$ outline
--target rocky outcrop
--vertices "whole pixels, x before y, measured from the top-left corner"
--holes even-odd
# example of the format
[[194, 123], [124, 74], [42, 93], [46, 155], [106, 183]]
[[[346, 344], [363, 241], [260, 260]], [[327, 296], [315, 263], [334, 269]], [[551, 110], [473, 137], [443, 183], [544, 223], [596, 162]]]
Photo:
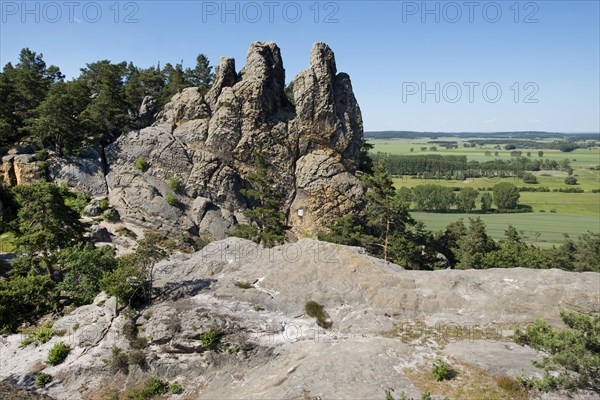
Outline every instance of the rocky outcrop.
[[[600, 312], [598, 292], [599, 273], [524, 269], [410, 271], [367, 255], [364, 249], [305, 239], [268, 250], [244, 239], [230, 238], [210, 244], [195, 254], [177, 254], [154, 266], [155, 302], [143, 309], [135, 320], [136, 332], [148, 341], [147, 346], [129, 342], [126, 315], [118, 313], [115, 299], [101, 294], [90, 304], [76, 309], [54, 322], [53, 327], [66, 335], [52, 338], [49, 343], [21, 348], [22, 334], [0, 337], [0, 380], [31, 387], [35, 373], [41, 370], [54, 376], [52, 384], [42, 391], [58, 399], [105, 398], [108, 388], [119, 391], [151, 377], [179, 382], [185, 391], [184, 398], [287, 399], [311, 398], [383, 398], [386, 388], [420, 399], [421, 392], [430, 391], [437, 398], [447, 395], [453, 398], [480, 399], [483, 394], [497, 398], [508, 398], [506, 392], [497, 392], [496, 376], [541, 376], [543, 372], [530, 363], [544, 355], [512, 342], [513, 327], [540, 317], [560, 327], [559, 308], [569, 308], [592, 314]], [[130, 364], [128, 374], [111, 370], [109, 364], [114, 345], [127, 354], [142, 351], [146, 361], [142, 368]], [[458, 372], [458, 378], [441, 386], [430, 386], [430, 372], [434, 359], [446, 359]], [[60, 340], [71, 344], [71, 352], [63, 364], [48, 367], [44, 362], [50, 348]], [[311, 299], [323, 306], [333, 324], [328, 331], [317, 326], [315, 319], [305, 314], [305, 304]], [[220, 332], [218, 348], [204, 348], [198, 336], [212, 328]], [[566, 393], [536, 394], [535, 398], [550, 399], [566, 398]], [[568, 398], [597, 398], [597, 394], [582, 392]]]
[[[105, 149], [108, 168], [107, 181], [110, 202], [119, 209], [122, 218], [145, 227], [195, 235], [208, 235], [219, 238], [241, 218], [241, 212], [250, 205], [240, 190], [251, 186], [245, 177], [252, 170], [255, 155], [260, 153], [265, 156], [278, 190], [284, 194], [284, 209], [289, 212], [289, 222], [295, 235], [310, 234], [330, 223], [338, 216], [360, 206], [363, 189], [355, 174], [363, 131], [360, 110], [354, 97], [348, 75], [337, 73], [333, 52], [326, 44], [318, 43], [313, 47], [309, 69], [299, 74], [293, 82], [293, 103], [285, 95], [285, 71], [279, 48], [273, 43], [256, 43], [250, 45], [245, 66], [238, 74], [233, 58], [222, 58], [215, 84], [205, 96], [195, 88], [189, 88], [176, 95], [157, 116], [153, 126], [126, 134]], [[175, 192], [169, 186], [169, 180], [181, 182], [181, 188]], [[148, 168], [143, 171], [136, 167], [136, 161], [142, 158]], [[177, 205], [167, 203], [167, 197], [177, 195]]]
[[2, 157], [2, 165], [0, 170], [0, 174], [2, 178], [2, 183], [6, 186], [12, 186], [30, 184], [40, 181], [44, 176], [44, 171], [42, 162], [36, 160], [35, 154], [10, 154]]
[[80, 156], [76, 157], [59, 158], [55, 157], [48, 160], [48, 170], [50, 179], [59, 184], [65, 184], [81, 192], [87, 193], [92, 196], [106, 196], [108, 189], [106, 184], [103, 158], [104, 154], [103, 148], [98, 147], [85, 150]]

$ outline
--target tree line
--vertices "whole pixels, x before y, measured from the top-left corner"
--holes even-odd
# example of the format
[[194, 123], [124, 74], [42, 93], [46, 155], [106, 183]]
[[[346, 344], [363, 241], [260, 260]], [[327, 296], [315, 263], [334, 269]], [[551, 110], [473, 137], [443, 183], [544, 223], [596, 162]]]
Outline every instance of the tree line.
[[[409, 213], [409, 200], [416, 201], [419, 197], [420, 207], [438, 210], [449, 206], [448, 198], [454, 194], [451, 189], [436, 185], [423, 185], [408, 191], [404, 187], [396, 192], [391, 178], [384, 164], [380, 162], [375, 165], [372, 174], [365, 174], [363, 179], [367, 190], [365, 211], [344, 215], [328, 230], [319, 234], [319, 239], [340, 244], [364, 247], [373, 255], [410, 269], [430, 270], [440, 268], [454, 268], [467, 269], [528, 267], [540, 269], [555, 268], [572, 271], [600, 271], [600, 233], [589, 233], [581, 236], [577, 242], [568, 239], [560, 246], [542, 250], [524, 242], [515, 228], [508, 226], [505, 240], [496, 241], [486, 234], [484, 222], [478, 217], [470, 218], [467, 225], [462, 219], [449, 225], [444, 231], [434, 233], [426, 230], [423, 224], [414, 220]], [[494, 198], [486, 191], [482, 197], [482, 208], [489, 210], [493, 201], [499, 209], [513, 209], [518, 206], [519, 192], [517, 187], [509, 183], [500, 183], [494, 189]], [[469, 188], [459, 191], [456, 200], [463, 209], [474, 207], [477, 191]]]
[[383, 153], [371, 154], [374, 162], [385, 161], [386, 168], [388, 173], [395, 176], [402, 175], [416, 176], [426, 179], [448, 179], [463, 180], [468, 178], [493, 177], [519, 176], [526, 171], [555, 170], [563, 170], [572, 173], [572, 169], [568, 158], [561, 161], [546, 159], [534, 159], [523, 157], [519, 155], [508, 160], [495, 159], [487, 161], [467, 160], [466, 156], [443, 155], [437, 154], [409, 155], [402, 155]]
[[184, 68], [181, 63], [160, 65], [142, 68], [126, 62], [113, 63], [107, 59], [87, 64], [78, 77], [67, 81], [58, 67], [46, 64], [42, 55], [25, 48], [20, 53], [18, 62], [14, 65], [7, 63], [0, 74], [0, 148], [11, 146], [25, 139], [35, 141], [44, 148], [52, 149], [58, 155], [73, 154], [85, 147], [98, 143], [106, 144], [128, 130], [141, 128], [148, 124], [139, 113], [143, 101], [146, 96], [153, 96], [156, 109], [168, 102], [171, 97], [186, 87], [197, 86], [202, 93], [206, 93], [214, 81], [214, 74], [206, 55], [198, 54], [194, 68]]

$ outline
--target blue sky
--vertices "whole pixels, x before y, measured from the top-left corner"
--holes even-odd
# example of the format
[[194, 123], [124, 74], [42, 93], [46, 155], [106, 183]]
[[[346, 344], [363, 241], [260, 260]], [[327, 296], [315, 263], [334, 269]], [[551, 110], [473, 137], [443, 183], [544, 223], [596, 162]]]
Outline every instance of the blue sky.
[[487, 131], [539, 130], [569, 132], [600, 132], [600, 1], [478, 2], [396, 1], [251, 1], [237, 2], [207, 1], [85, 1], [27, 2], [2, 0], [1, 4], [0, 63], [14, 62], [23, 46], [42, 53], [47, 63], [58, 65], [68, 77], [76, 76], [85, 63], [105, 59], [117, 62], [125, 60], [142, 66], [183, 60], [185, 66], [192, 66], [198, 53], [205, 53], [214, 65], [221, 56], [234, 56], [239, 70], [244, 65], [247, 47], [253, 41], [275, 41], [282, 50], [288, 81], [308, 65], [312, 42], [325, 41], [335, 52], [339, 71], [349, 73], [362, 111], [366, 130]]

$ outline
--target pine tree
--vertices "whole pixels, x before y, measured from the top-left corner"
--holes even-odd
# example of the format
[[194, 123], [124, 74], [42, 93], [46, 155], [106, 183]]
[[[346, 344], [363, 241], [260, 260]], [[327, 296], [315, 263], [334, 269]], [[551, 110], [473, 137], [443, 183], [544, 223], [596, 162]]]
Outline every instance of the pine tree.
[[[374, 166], [372, 175], [364, 175], [364, 183], [368, 189], [366, 195], [367, 205], [365, 212], [367, 224], [371, 229], [371, 235], [377, 238], [376, 246], [381, 248], [382, 257], [385, 261], [390, 260], [390, 245], [394, 234], [405, 232], [407, 223], [412, 223], [407, 211], [406, 205], [399, 201], [391, 178], [387, 172], [384, 161], [378, 163]], [[398, 241], [398, 235], [394, 236]]]
[[254, 170], [245, 177], [251, 185], [251, 189], [244, 189], [240, 192], [249, 199], [250, 204], [254, 206], [243, 214], [251, 221], [251, 225], [240, 224], [232, 235], [242, 237], [261, 243], [267, 247], [272, 247], [283, 242], [285, 237], [285, 231], [290, 228], [286, 225], [286, 214], [281, 211], [283, 206], [283, 195], [274, 188], [274, 181], [269, 177], [268, 170], [268, 165], [263, 154], [255, 155]]
[[199, 54], [196, 59], [196, 65], [194, 69], [187, 69], [185, 75], [186, 81], [190, 86], [194, 86], [198, 87], [201, 93], [204, 94], [208, 92], [212, 85], [215, 77], [215, 75], [212, 71], [212, 68], [208, 59], [204, 54]]

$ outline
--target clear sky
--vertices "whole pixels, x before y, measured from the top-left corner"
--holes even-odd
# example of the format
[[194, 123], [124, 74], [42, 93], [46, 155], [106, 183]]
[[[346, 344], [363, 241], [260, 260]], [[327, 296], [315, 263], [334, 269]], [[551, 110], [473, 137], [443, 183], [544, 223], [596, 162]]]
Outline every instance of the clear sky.
[[193, 66], [197, 53], [205, 53], [214, 65], [221, 56], [235, 56], [238, 69], [244, 65], [247, 47], [253, 41], [275, 41], [282, 51], [288, 81], [308, 65], [311, 45], [318, 40], [328, 43], [336, 54], [338, 70], [349, 73], [362, 111], [366, 130], [469, 131], [500, 131], [539, 130], [569, 132], [600, 132], [600, 1], [458, 1], [454, 2], [418, 1], [229, 1], [61, 1], [26, 2], [1, 0], [0, 63], [15, 62], [21, 48], [26, 47], [43, 54], [47, 63], [57, 65], [71, 79], [86, 63], [106, 59], [116, 62], [131, 61], [140, 66], [183, 61], [184, 66]]

